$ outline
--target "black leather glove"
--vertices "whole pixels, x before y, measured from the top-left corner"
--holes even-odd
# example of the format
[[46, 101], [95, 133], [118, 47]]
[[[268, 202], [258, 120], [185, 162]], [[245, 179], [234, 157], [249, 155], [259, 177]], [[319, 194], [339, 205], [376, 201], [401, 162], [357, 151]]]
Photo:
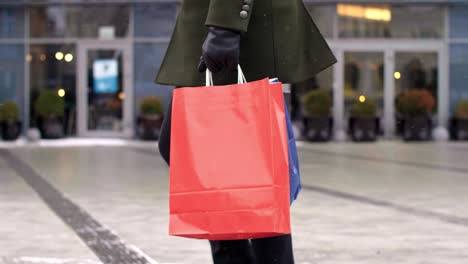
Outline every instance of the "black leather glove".
[[198, 72], [204, 72], [208, 68], [211, 72], [216, 73], [224, 69], [235, 71], [239, 63], [240, 49], [240, 32], [239, 32], [217, 27], [209, 27], [209, 31], [202, 47], [202, 54], [198, 68]]

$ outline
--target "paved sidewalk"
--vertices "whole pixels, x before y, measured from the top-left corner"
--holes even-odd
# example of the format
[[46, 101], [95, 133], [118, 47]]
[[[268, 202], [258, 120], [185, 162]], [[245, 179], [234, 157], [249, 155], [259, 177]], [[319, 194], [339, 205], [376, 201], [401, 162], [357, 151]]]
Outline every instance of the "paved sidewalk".
[[[47, 205], [43, 203], [35, 192], [11, 170], [4, 160], [0, 158], [0, 263], [23, 263], [26, 259], [31, 263], [40, 259], [62, 259], [74, 260], [79, 259], [92, 261], [88, 263], [97, 263], [98, 259], [76, 235], [52, 212], [48, 209]], [[2, 260], [2, 257], [7, 257], [10, 261]], [[33, 258], [24, 258], [32, 255]]]
[[[208, 243], [203, 241], [169, 237], [167, 233], [168, 197], [168, 170], [156, 150], [156, 145], [111, 141], [96, 147], [77, 141], [71, 147], [57, 143], [45, 143], [41, 147], [27, 144], [0, 149], [0, 260], [0, 264], [21, 263], [41, 263], [94, 264], [103, 259], [110, 263], [186, 263], [203, 264], [211, 262]], [[406, 144], [395, 142], [381, 142], [373, 144], [300, 144], [301, 169], [304, 189], [292, 208], [293, 234], [296, 259], [298, 263], [468, 263], [468, 186], [468, 144], [440, 143]], [[89, 230], [74, 230], [80, 225], [90, 226]], [[109, 257], [118, 256], [125, 261], [109, 261]], [[41, 193], [48, 204], [40, 199]]]

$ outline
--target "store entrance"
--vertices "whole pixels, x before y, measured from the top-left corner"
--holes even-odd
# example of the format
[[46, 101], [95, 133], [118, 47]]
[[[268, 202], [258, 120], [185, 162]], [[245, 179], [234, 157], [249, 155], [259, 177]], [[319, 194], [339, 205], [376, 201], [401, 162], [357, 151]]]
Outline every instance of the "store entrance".
[[398, 120], [395, 105], [395, 99], [402, 91], [414, 89], [424, 89], [430, 91], [436, 101], [436, 107], [432, 116], [435, 125], [445, 124], [447, 119], [446, 106], [447, 87], [445, 87], [447, 81], [444, 73], [445, 65], [443, 44], [439, 42], [429, 42], [398, 41], [390, 42], [376, 41], [372, 43], [361, 41], [338, 42], [334, 47], [338, 60], [335, 71], [334, 104], [335, 129], [342, 134], [348, 131], [348, 121], [350, 116], [352, 103], [358, 100], [373, 100], [377, 106], [377, 112], [380, 122], [380, 133], [387, 138], [393, 138], [398, 135]]

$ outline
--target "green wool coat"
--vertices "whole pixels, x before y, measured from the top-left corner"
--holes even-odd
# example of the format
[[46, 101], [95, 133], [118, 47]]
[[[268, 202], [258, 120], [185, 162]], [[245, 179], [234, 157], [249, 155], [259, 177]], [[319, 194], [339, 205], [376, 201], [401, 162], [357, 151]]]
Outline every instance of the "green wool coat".
[[[301, 0], [182, 0], [181, 8], [171, 40], [156, 79], [156, 83], [177, 86], [204, 86], [204, 75], [197, 72], [197, 67], [201, 54], [201, 48], [207, 34], [207, 26], [215, 26], [240, 31], [242, 35], [241, 39], [240, 64], [248, 81], [252, 81], [269, 77], [278, 77], [283, 83], [291, 83], [303, 81], [313, 77], [336, 62], [335, 58], [326, 42], [313, 21]], [[214, 84], [236, 83], [237, 78], [235, 73], [222, 72], [214, 75]]]

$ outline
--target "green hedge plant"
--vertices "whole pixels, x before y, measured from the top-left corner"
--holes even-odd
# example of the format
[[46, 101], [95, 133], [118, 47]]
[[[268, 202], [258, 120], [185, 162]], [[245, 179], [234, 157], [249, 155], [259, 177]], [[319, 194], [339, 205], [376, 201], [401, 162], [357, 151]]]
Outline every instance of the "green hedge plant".
[[4, 122], [5, 121], [16, 122], [20, 120], [20, 110], [18, 104], [12, 101], [5, 101], [4, 103], [0, 105], [0, 121]]
[[352, 117], [359, 118], [375, 118], [377, 114], [377, 107], [375, 101], [371, 99], [367, 98], [366, 100], [362, 102], [358, 100], [356, 100], [353, 104], [351, 109], [351, 113]]
[[463, 100], [458, 103], [455, 110], [455, 117], [459, 119], [463, 119], [468, 120], [468, 100]]
[[157, 97], [153, 96], [150, 96], [143, 98], [140, 105], [140, 110], [141, 114], [146, 115], [159, 115], [163, 113], [163, 109], [161, 99]]
[[332, 104], [332, 98], [327, 90], [314, 90], [307, 93], [303, 96], [303, 101], [305, 114], [309, 116], [320, 117], [326, 117], [330, 116]]
[[44, 118], [51, 117], [63, 117], [65, 104], [64, 103], [64, 99], [58, 95], [58, 93], [54, 90], [43, 90], [38, 97], [35, 102], [34, 107], [35, 110], [38, 115]]

